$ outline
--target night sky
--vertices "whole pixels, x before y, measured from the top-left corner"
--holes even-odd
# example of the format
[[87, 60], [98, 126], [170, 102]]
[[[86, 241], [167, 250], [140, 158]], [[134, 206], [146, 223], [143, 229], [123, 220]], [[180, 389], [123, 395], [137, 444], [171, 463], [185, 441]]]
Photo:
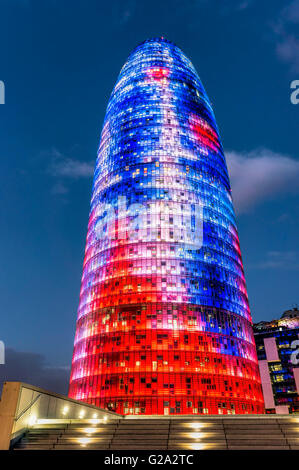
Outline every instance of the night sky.
[[137, 44], [150, 37], [164, 36], [182, 48], [197, 70], [213, 104], [229, 167], [250, 304], [254, 321], [275, 319], [299, 301], [298, 288], [299, 257], [298, 240], [299, 190], [299, 163], [298, 146], [299, 106], [290, 102], [290, 83], [299, 78], [299, 1], [257, 0], [108, 0], [0, 0], [0, 78], [5, 84], [6, 104], [0, 106], [0, 161], [2, 166], [0, 188], [1, 246], [1, 317], [0, 338], [6, 345], [6, 365], [0, 365], [0, 380], [21, 380], [59, 392], [66, 392], [71, 360], [94, 165], [102, 124], [109, 97], [120, 70], [130, 52]]

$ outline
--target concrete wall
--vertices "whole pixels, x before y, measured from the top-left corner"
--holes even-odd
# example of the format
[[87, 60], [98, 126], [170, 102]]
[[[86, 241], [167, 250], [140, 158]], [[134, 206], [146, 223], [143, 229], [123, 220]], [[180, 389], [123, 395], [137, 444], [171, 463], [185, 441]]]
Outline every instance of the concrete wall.
[[275, 337], [271, 337], [269, 338], [264, 338], [264, 343], [267, 361], [270, 362], [275, 362], [275, 361], [279, 362], [280, 360], [279, 356]]
[[122, 416], [69, 398], [62, 395], [52, 393], [34, 386], [29, 385], [19, 382], [5, 382], [0, 403], [0, 450], [9, 449], [10, 441], [16, 438], [22, 434], [39, 419], [102, 419], [106, 417], [122, 417]]
[[262, 360], [258, 361], [259, 365], [260, 374], [264, 399], [266, 409], [271, 409], [275, 408], [275, 404], [274, 399], [272, 385], [269, 371], [268, 362], [267, 360]]

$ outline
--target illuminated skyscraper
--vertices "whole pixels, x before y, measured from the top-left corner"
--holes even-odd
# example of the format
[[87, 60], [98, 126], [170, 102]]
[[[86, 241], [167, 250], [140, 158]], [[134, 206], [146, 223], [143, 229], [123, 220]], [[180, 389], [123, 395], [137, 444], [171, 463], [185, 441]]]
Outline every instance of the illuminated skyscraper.
[[102, 132], [95, 171], [82, 280], [69, 393], [71, 397], [125, 414], [229, 414], [262, 413], [264, 408], [245, 282], [228, 175], [223, 150], [211, 105], [194, 67], [179, 48], [163, 38], [145, 41], [133, 51], [122, 69], [109, 101]]

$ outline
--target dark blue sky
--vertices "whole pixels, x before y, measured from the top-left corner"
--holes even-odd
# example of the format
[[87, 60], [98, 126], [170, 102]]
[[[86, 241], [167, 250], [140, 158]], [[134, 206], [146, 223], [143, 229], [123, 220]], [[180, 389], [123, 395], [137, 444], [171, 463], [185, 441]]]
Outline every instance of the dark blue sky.
[[[0, 338], [8, 347], [6, 366], [0, 366], [0, 377], [18, 378], [62, 390], [71, 359], [92, 181], [93, 168], [106, 106], [118, 74], [130, 51], [145, 38], [163, 35], [180, 46], [194, 64], [212, 101], [227, 157], [238, 218], [238, 225], [250, 301], [254, 321], [277, 317], [299, 300], [298, 289], [299, 255], [298, 245], [299, 183], [298, 129], [299, 121], [299, 106], [292, 105], [290, 99], [290, 82], [299, 78], [299, 1], [259, 0], [150, 0], [108, 0], [0, 0], [0, 78], [6, 85], [6, 104], [0, 106], [0, 161], [2, 166], [0, 188], [1, 244], [1, 321]], [[60, 379], [49, 381], [46, 377], [56, 375]]]

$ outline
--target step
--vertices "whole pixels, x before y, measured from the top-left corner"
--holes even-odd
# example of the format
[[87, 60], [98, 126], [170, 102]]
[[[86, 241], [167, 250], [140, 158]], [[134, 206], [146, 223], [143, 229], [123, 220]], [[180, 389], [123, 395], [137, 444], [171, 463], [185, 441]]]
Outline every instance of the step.
[[263, 446], [259, 445], [254, 446], [246, 445], [248, 446], [242, 445], [228, 445], [228, 450], [290, 450], [290, 447], [286, 445], [284, 446], [270, 446], [272, 445], [266, 446], [267, 445]]
[[33, 444], [24, 444], [20, 443], [13, 449], [20, 450], [49, 450], [54, 448], [54, 446], [52, 445], [48, 445], [43, 443]]
[[50, 445], [55, 443], [59, 440], [57, 439], [29, 439], [25, 437], [21, 441], [22, 443], [30, 445], [33, 444], [41, 443], [45, 444], [49, 444]]
[[166, 449], [171, 450], [226, 450], [227, 446], [225, 442], [223, 443], [192, 443], [183, 443], [179, 442], [181, 443], [169, 443], [168, 448]]
[[164, 445], [160, 445], [159, 443], [154, 445], [152, 444], [143, 444], [145, 445], [139, 444], [141, 445], [135, 444], [119, 444], [115, 445], [113, 444], [112, 443], [108, 450], [167, 450], [167, 447]]
[[56, 444], [53, 450], [100, 450], [107, 450], [111, 448], [109, 447], [111, 446], [102, 444], [101, 446], [100, 444], [92, 445], [88, 444], [90, 445], [81, 446], [77, 444], [67, 444], [69, 445], [62, 443], [64, 444], [57, 443], [59, 444]]

